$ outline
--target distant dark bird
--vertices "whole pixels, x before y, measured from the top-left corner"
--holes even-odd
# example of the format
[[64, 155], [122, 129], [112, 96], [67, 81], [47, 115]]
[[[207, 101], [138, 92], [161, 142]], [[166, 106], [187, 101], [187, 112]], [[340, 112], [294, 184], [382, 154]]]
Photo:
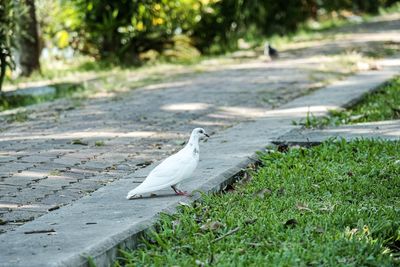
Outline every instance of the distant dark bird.
[[279, 55], [278, 51], [274, 48], [268, 43], [266, 43], [264, 49], [264, 54], [265, 56], [269, 56], [272, 59], [276, 59], [280, 56]]

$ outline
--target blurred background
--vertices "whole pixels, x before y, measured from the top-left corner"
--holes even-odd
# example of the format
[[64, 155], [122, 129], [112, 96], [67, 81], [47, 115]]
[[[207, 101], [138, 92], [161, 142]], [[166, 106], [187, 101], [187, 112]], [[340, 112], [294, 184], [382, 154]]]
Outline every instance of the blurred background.
[[16, 84], [22, 81], [46, 79], [62, 76], [66, 73], [107, 70], [116, 66], [127, 68], [163, 62], [191, 63], [208, 56], [225, 54], [239, 49], [251, 50], [263, 44], [267, 39], [278, 45], [283, 36], [290, 39], [291, 34], [313, 30], [324, 30], [345, 22], [352, 22], [356, 23], [366, 16], [393, 9], [399, 10], [399, 1], [395, 0], [246, 0], [76, 0], [0, 0], [0, 57], [1, 63], [0, 84]]

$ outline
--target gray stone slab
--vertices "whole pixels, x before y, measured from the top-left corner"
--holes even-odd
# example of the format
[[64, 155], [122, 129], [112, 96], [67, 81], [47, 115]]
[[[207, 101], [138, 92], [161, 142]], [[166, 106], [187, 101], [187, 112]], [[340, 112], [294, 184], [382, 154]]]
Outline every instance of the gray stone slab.
[[377, 139], [395, 141], [400, 139], [400, 120], [393, 120], [391, 121], [386, 121], [366, 123], [362, 123], [351, 125], [347, 125], [323, 129], [296, 129], [276, 139], [276, 143], [299, 144], [304, 144], [311, 143], [318, 144], [330, 138], [342, 138], [349, 140], [364, 138], [365, 139]]
[[20, 160], [23, 162], [30, 163], [42, 163], [51, 161], [53, 158], [45, 156], [40, 155], [36, 154], [38, 155], [35, 155], [24, 157]]
[[17, 159], [17, 157], [13, 156], [6, 156], [0, 155], [0, 163], [4, 164], [10, 162], [11, 162]]
[[[137, 199], [129, 201], [124, 197], [137, 184], [132, 181], [143, 179], [154, 166], [153, 164], [132, 175], [127, 179], [119, 179], [72, 203], [36, 219], [12, 231], [0, 235], [0, 266], [86, 266], [88, 256], [92, 257], [98, 266], [108, 266], [116, 258], [118, 246], [132, 248], [137, 244], [138, 236], [156, 221], [160, 212], [173, 212], [181, 201], [190, 202], [196, 199], [198, 195], [191, 198], [176, 196], [168, 189], [157, 192], [158, 197]], [[340, 86], [333, 85], [284, 105], [281, 109], [263, 112], [256, 121], [239, 124], [212, 136], [209, 141], [200, 144], [201, 160], [192, 180], [183, 185], [185, 190], [192, 191], [196, 189], [207, 192], [220, 190], [232, 179], [232, 175], [236, 174], [256, 158], [255, 152], [261, 150], [273, 140], [295, 128], [291, 121], [306, 117], [308, 110], [318, 111], [320, 115], [327, 114], [328, 110], [345, 106], [398, 73], [398, 68], [385, 68], [384, 70], [355, 76], [340, 82]], [[53, 229], [57, 234], [24, 234], [28, 231]]]
[[33, 87], [15, 90], [15, 91], [6, 92], [6, 95], [13, 95], [28, 96], [26, 95], [35, 96], [40, 96], [45, 95], [54, 94], [56, 90], [54, 87], [48, 86], [36, 86], [38, 87]]

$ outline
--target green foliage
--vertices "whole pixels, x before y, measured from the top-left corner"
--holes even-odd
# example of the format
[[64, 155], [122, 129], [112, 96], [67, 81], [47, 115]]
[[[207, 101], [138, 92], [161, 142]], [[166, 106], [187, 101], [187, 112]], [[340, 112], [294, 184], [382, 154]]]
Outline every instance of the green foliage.
[[[121, 63], [138, 63], [148, 56], [140, 57], [146, 51], [152, 51], [150, 57], [155, 57], [167, 50], [181, 51], [179, 44], [173, 36], [184, 35], [190, 37], [190, 45], [195, 47], [204, 53], [212, 53], [235, 49], [237, 45], [237, 38], [249, 36], [262, 36], [276, 34], [286, 34], [297, 30], [299, 26], [309, 18], [317, 18], [319, 14], [323, 14], [344, 9], [356, 12], [377, 12], [380, 7], [388, 6], [396, 1], [390, 0], [352, 1], [348, 0], [328, 1], [318, 1], [312, 0], [298, 1], [294, 0], [286, 1], [262, 0], [254, 1], [232, 0], [123, 0], [119, 1], [107, 0], [86, 0], [66, 1], [38, 0], [42, 16], [41, 22], [45, 35], [60, 48], [64, 48], [69, 45], [75, 49], [100, 59], [105, 59]], [[52, 16], [48, 16], [49, 6]]]
[[333, 116], [341, 119], [342, 123], [354, 123], [376, 121], [398, 119], [400, 119], [400, 77], [398, 77], [383, 86], [377, 91], [367, 95], [362, 101], [347, 111], [332, 114]]
[[72, 98], [77, 94], [85, 89], [82, 85], [78, 84], [65, 83], [55, 84], [51, 86], [55, 89], [53, 93], [43, 94], [37, 95], [21, 94], [23, 95], [15, 94], [0, 94], [0, 112], [5, 110], [36, 104], [50, 101], [61, 98]]
[[327, 10], [329, 11], [344, 10], [352, 10], [356, 12], [378, 13], [380, 7], [387, 7], [392, 5], [397, 2], [399, 1], [395, 0], [367, 0], [369, 1], [361, 0], [336, 0], [332, 1], [321, 1], [323, 2], [321, 6]]
[[338, 142], [327, 142], [311, 149], [293, 148], [286, 153], [271, 151], [260, 155], [263, 167], [255, 172], [251, 170], [246, 176], [248, 181], [234, 185], [234, 190], [224, 193], [208, 195], [203, 195], [202, 200], [191, 206], [182, 206], [177, 215], [164, 215], [156, 227], [157, 232], [148, 234], [136, 251], [124, 251], [119, 262], [115, 266], [261, 266], [398, 266], [400, 259], [398, 244], [400, 237], [399, 189], [400, 183], [398, 156], [400, 142], [386, 142], [361, 140], [348, 143], [339, 140]]
[[103, 141], [96, 141], [95, 144], [96, 148], [97, 147], [105, 146], [105, 142]]
[[28, 113], [26, 111], [22, 111], [20, 112], [19, 112], [12, 114], [6, 116], [6, 122], [9, 123], [20, 122], [24, 122], [28, 120]]
[[59, 43], [64, 44], [68, 36], [77, 37], [69, 40], [82, 52], [104, 59], [114, 59], [124, 63], [136, 63], [138, 60], [138, 55], [142, 52], [152, 49], [160, 51], [167, 45], [173, 42], [172, 37], [177, 34], [190, 32], [199, 18], [196, 16], [201, 4], [194, 0], [187, 0], [183, 1], [179, 0], [169, 1], [162, 0], [154, 1], [135, 1], [131, 0], [117, 1], [90, 0], [86, 1], [79, 0], [72, 3], [69, 1], [61, 2], [61, 7], [66, 7], [59, 10], [61, 17], [72, 17], [68, 29], [50, 29], [57, 32], [55, 36], [60, 36]]
[[15, 34], [18, 29], [18, 19], [24, 11], [18, 1], [14, 0], [2, 0], [0, 3], [0, 91], [1, 93], [2, 84], [4, 80], [6, 72], [6, 67], [14, 68], [14, 64], [11, 53], [12, 49], [16, 48], [16, 43], [14, 38]]
[[46, 47], [50, 48], [57, 47], [61, 49], [70, 46], [76, 50], [83, 49], [83, 45], [82, 40], [85, 34], [83, 30], [82, 30], [84, 14], [74, 2], [76, 1], [61, 0], [57, 1], [49, 0], [36, 0], [36, 7], [38, 15], [38, 21]]

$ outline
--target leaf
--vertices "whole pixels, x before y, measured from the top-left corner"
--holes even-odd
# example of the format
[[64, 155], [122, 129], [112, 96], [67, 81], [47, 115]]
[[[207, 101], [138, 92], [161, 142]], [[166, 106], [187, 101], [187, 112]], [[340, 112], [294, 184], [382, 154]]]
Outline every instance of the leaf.
[[87, 257], [88, 265], [90, 267], [96, 267], [96, 264], [94, 260], [91, 256], [89, 256]]
[[235, 188], [233, 184], [228, 184], [221, 190], [224, 192], [231, 192], [235, 191]]
[[191, 207], [190, 204], [183, 202], [180, 201], [178, 204], [182, 206], [189, 207]]
[[335, 204], [331, 205], [329, 204], [323, 207], [318, 209], [320, 211], [329, 212], [333, 212], [334, 210]]
[[282, 144], [284, 143], [280, 144], [279, 144], [277, 148], [278, 151], [282, 153], [285, 153], [289, 151], [289, 146], [286, 144]]
[[58, 32], [57, 32], [56, 36], [57, 42], [57, 46], [62, 49], [67, 47], [69, 44], [69, 33], [67, 31], [63, 30], [62, 30]]
[[244, 221], [244, 225], [249, 225], [253, 224], [258, 220], [255, 218], [251, 219], [248, 219]]
[[225, 225], [220, 222], [216, 221], [208, 221], [200, 227], [200, 230], [205, 231], [215, 231], [219, 229]]
[[284, 225], [286, 229], [287, 228], [294, 228], [298, 223], [296, 219], [290, 219], [286, 221]]
[[252, 180], [253, 180], [252, 174], [251, 176], [248, 172], [244, 172], [243, 177], [240, 182], [241, 183], [246, 183], [251, 181]]
[[277, 195], [277, 196], [281, 196], [285, 195], [285, 190], [282, 186], [279, 190], [278, 188]]
[[311, 212], [313, 211], [309, 208], [308, 207], [306, 204], [298, 203], [297, 202], [296, 207], [297, 209], [301, 211], [307, 211]]
[[264, 198], [266, 196], [270, 196], [272, 194], [272, 190], [268, 188], [263, 188], [265, 189], [260, 190], [255, 193], [255, 196], [262, 198]]
[[58, 170], [53, 170], [49, 172], [49, 175], [52, 176], [61, 176], [61, 172]]
[[79, 139], [76, 139], [72, 140], [71, 144], [78, 145], [83, 145], [87, 146], [88, 144], [88, 143], [83, 141]]

